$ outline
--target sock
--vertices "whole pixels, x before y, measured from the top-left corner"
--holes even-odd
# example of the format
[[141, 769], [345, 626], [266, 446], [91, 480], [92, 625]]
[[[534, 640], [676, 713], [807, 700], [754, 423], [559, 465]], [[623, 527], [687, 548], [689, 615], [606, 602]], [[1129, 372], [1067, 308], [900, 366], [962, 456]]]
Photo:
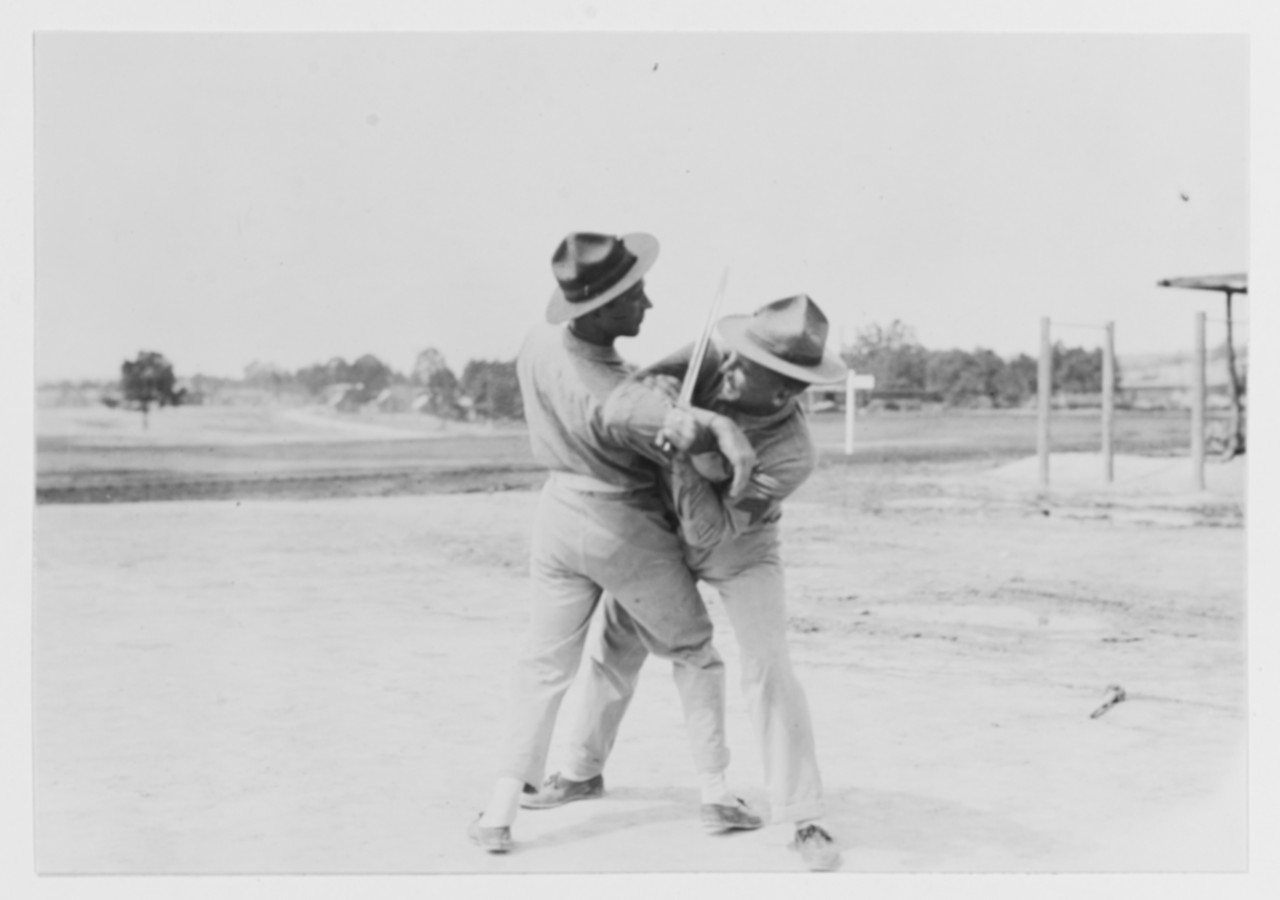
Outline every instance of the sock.
[[701, 800], [702, 804], [736, 805], [737, 799], [730, 791], [727, 785], [724, 771], [712, 773], [702, 773], [701, 778]]
[[518, 803], [525, 783], [521, 780], [514, 778], [500, 778], [495, 784], [490, 801], [483, 814], [481, 821], [482, 827], [495, 827], [510, 826], [514, 821], [518, 808]]
[[572, 782], [584, 782], [590, 780], [595, 775], [583, 775], [570, 764], [564, 767], [560, 770], [561, 777]]

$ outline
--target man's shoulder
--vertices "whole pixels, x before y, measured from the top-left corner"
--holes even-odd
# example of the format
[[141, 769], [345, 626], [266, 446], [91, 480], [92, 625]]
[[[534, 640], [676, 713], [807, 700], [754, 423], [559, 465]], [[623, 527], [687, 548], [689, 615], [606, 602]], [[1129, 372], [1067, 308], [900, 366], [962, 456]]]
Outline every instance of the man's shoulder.
[[522, 355], [526, 350], [551, 344], [563, 344], [560, 335], [563, 329], [563, 325], [555, 325], [545, 322], [538, 322], [529, 329], [522, 345]]
[[569, 356], [564, 326], [540, 322], [528, 331], [517, 355], [518, 367], [530, 370], [550, 364], [553, 365]]
[[766, 469], [798, 470], [807, 473], [813, 464], [816, 448], [803, 408], [796, 404], [790, 411], [780, 413], [776, 418], [744, 427], [744, 431], [759, 454], [760, 465]]
[[779, 425], [779, 430], [782, 434], [786, 442], [794, 446], [804, 448], [805, 453], [811, 453], [816, 447], [808, 421], [808, 416], [798, 399], [793, 401], [794, 408], [790, 415], [786, 416]]

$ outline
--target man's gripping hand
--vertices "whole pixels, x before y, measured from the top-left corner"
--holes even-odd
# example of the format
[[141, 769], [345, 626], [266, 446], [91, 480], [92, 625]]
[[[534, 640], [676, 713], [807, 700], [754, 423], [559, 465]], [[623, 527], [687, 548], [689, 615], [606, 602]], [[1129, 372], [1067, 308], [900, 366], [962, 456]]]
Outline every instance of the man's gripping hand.
[[667, 412], [657, 438], [658, 446], [669, 446], [675, 453], [686, 454], [708, 448], [709, 425], [704, 416], [697, 415], [699, 411], [686, 407], [672, 406]]

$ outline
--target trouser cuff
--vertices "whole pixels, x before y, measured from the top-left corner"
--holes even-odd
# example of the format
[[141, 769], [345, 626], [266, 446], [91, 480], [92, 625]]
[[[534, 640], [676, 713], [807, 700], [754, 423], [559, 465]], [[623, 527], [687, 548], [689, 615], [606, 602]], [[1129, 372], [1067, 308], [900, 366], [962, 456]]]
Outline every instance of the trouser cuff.
[[587, 764], [571, 763], [560, 768], [560, 774], [566, 779], [576, 782], [582, 782], [603, 774], [603, 766]]
[[771, 824], [779, 824], [823, 817], [825, 811], [823, 802], [820, 799], [796, 803], [783, 807], [771, 809]]

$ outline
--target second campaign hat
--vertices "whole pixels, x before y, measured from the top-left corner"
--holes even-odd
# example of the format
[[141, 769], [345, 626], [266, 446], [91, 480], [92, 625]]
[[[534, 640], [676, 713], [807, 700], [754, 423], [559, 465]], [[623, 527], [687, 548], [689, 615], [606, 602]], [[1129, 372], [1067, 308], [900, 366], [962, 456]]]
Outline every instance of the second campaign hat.
[[827, 318], [808, 295], [800, 294], [765, 304], [752, 315], [736, 315], [724, 317], [718, 324], [718, 329], [727, 346], [745, 357], [783, 375], [809, 383], [827, 383], [842, 380], [849, 371], [842, 361], [825, 347], [829, 329]]

